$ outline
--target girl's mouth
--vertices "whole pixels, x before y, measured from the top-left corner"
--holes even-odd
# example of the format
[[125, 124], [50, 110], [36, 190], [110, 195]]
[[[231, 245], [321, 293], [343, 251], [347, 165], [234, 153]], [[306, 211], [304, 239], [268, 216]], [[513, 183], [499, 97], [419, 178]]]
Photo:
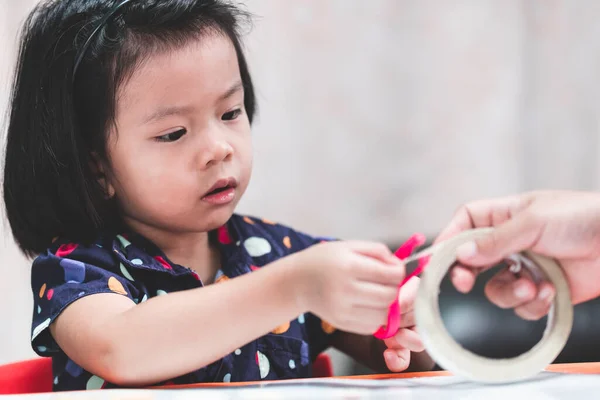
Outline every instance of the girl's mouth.
[[222, 205], [230, 203], [235, 198], [235, 194], [237, 185], [237, 181], [233, 178], [219, 179], [202, 198], [202, 200], [215, 205]]

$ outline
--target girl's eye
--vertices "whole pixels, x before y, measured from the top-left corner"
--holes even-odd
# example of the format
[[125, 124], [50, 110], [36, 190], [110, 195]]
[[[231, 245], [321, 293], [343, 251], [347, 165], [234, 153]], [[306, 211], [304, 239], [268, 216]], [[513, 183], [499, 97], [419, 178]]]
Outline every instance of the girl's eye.
[[178, 140], [188, 132], [184, 129], [180, 129], [180, 130], [169, 133], [155, 138], [157, 141], [162, 142], [173, 142]]
[[225, 121], [230, 121], [236, 119], [241, 113], [242, 112], [241, 109], [235, 109], [237, 110], [233, 110], [224, 114], [223, 113], [222, 120]]

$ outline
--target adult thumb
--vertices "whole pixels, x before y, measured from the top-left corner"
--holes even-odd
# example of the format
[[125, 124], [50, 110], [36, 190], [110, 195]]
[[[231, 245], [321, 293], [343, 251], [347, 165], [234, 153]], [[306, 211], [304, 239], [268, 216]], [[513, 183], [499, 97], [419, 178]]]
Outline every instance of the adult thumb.
[[492, 231], [472, 241], [466, 242], [457, 248], [457, 258], [460, 263], [475, 267], [487, 266], [498, 263], [507, 257], [518, 252], [529, 249], [534, 245], [540, 236], [544, 225], [530, 215], [530, 214], [525, 212], [519, 214], [494, 228]]

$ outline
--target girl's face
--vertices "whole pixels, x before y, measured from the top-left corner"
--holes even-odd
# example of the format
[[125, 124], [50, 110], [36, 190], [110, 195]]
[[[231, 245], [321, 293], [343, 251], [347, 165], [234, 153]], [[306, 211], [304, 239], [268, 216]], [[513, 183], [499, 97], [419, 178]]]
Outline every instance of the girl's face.
[[107, 191], [117, 198], [124, 214], [125, 221], [133, 228], [144, 233], [155, 231], [178, 233], [206, 232], [222, 225], [229, 219], [249, 183], [252, 161], [250, 126], [244, 107], [244, 94], [236, 53], [231, 41], [222, 34], [204, 35], [201, 41], [194, 41], [178, 50], [153, 55], [144, 62], [125, 83], [117, 95], [116, 132], [110, 132], [107, 146], [109, 166], [105, 170]]

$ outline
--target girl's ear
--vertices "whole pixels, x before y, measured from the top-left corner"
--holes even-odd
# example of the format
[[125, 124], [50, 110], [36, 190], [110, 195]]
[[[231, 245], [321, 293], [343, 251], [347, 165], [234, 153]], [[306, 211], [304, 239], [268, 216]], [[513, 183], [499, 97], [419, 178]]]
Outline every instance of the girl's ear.
[[110, 182], [108, 171], [108, 167], [104, 161], [94, 152], [91, 156], [90, 166], [98, 183], [99, 183], [103, 190], [105, 194], [105, 199], [111, 199], [115, 194], [114, 186]]

